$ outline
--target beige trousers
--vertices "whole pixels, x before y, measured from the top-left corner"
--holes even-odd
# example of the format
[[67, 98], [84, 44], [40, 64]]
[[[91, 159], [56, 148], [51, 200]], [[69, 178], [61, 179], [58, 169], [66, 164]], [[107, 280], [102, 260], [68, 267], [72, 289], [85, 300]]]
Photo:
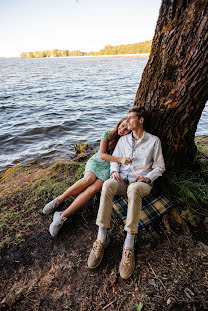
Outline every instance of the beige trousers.
[[127, 213], [126, 224], [124, 230], [130, 233], [136, 234], [138, 231], [138, 226], [141, 208], [142, 206], [142, 198], [150, 194], [153, 185], [142, 182], [138, 182], [132, 183], [128, 185], [123, 181], [119, 182], [113, 179], [109, 179], [105, 181], [102, 187], [102, 191], [101, 195], [100, 204], [97, 217], [96, 224], [101, 227], [109, 228], [111, 219], [113, 198], [114, 194], [121, 195], [127, 195], [128, 199], [128, 208]]

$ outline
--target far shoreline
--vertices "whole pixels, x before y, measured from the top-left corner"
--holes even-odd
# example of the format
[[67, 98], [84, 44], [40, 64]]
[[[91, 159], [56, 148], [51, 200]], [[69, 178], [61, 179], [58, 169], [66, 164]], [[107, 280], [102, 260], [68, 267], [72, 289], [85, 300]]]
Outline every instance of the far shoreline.
[[77, 59], [86, 58], [121, 58], [148, 58], [150, 54], [151, 53], [140, 53], [136, 54], [125, 54], [107, 55], [94, 55], [76, 56], [67, 56], [61, 57], [63, 56], [57, 57], [44, 57], [36, 58], [38, 57], [30, 58], [22, 58], [19, 56], [4, 57], [0, 57], [0, 59], [16, 58], [23, 59], [55, 59], [68, 58], [72, 59], [79, 58]]
[[150, 53], [139, 53], [141, 54], [137, 53], [139, 54], [125, 54], [109, 55], [91, 55], [79, 56], [75, 56], [59, 57], [48, 57], [51, 58], [145, 58], [149, 57]]

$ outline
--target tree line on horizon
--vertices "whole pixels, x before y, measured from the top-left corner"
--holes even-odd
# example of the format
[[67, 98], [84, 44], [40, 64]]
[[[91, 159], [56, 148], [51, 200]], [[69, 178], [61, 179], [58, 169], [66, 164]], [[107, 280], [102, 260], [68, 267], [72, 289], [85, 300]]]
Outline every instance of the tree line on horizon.
[[139, 43], [131, 44], [115, 46], [107, 45], [102, 49], [100, 51], [96, 52], [93, 51], [88, 53], [77, 50], [70, 51], [68, 50], [61, 50], [57, 49], [41, 51], [27, 52], [22, 52], [20, 55], [21, 58], [35, 58], [56, 57], [60, 57], [81, 56], [89, 56], [106, 55], [110, 55], [131, 54], [135, 54], [150, 53], [151, 48], [152, 40], [141, 42]]

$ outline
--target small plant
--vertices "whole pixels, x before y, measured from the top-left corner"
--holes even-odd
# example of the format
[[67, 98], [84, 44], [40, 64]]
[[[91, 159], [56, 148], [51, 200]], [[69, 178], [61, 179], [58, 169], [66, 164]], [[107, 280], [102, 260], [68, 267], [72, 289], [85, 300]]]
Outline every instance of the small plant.
[[135, 304], [136, 311], [141, 311], [143, 307], [143, 303], [141, 302], [138, 303], [140, 304]]
[[82, 143], [77, 144], [73, 147], [76, 153], [76, 155], [81, 154], [79, 153], [83, 153], [89, 150], [93, 150], [92, 146], [86, 143], [80, 142]]
[[190, 174], [186, 173], [177, 175], [176, 173], [170, 173], [171, 179], [175, 189], [175, 192], [174, 197], [180, 200], [182, 199], [183, 202], [188, 206], [194, 205], [200, 207], [203, 205], [207, 206], [208, 204], [208, 186], [204, 180], [204, 179], [197, 176], [197, 175], [190, 172]]

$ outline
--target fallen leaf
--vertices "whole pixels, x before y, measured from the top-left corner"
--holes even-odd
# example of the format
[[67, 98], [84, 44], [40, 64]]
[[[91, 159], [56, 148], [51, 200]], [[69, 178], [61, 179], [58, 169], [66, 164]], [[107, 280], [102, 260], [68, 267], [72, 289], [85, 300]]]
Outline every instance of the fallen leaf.
[[141, 302], [138, 303], [140, 304], [136, 304], [135, 307], [137, 311], [141, 311], [143, 307], [143, 303]]

